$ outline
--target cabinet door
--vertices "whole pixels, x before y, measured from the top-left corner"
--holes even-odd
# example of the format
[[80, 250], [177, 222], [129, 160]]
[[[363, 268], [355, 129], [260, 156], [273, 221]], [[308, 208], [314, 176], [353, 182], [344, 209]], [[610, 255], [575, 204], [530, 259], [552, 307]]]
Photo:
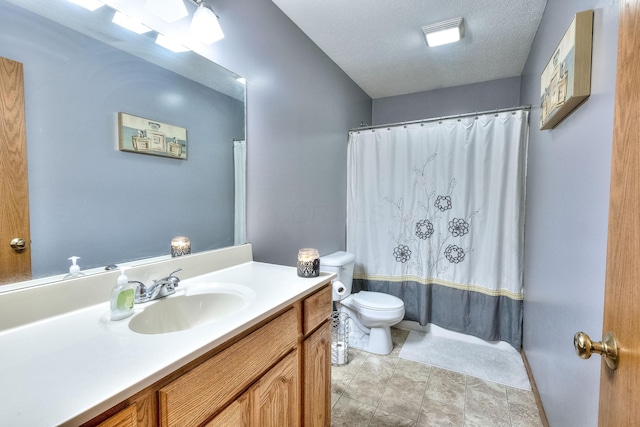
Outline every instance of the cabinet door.
[[101, 423], [96, 427], [137, 427], [137, 408], [135, 404], [133, 404], [114, 415]]
[[304, 398], [304, 427], [330, 427], [331, 395], [331, 349], [330, 345], [331, 335], [331, 322], [327, 321], [303, 342], [304, 360], [304, 374], [303, 378]]
[[298, 389], [298, 355], [297, 350], [292, 352], [261, 378], [254, 386], [251, 391], [253, 410], [251, 426], [274, 427], [297, 426], [299, 421], [299, 413], [300, 403]]
[[251, 427], [251, 417], [250, 392], [246, 392], [241, 397], [234, 401], [219, 414], [214, 418], [202, 427]]

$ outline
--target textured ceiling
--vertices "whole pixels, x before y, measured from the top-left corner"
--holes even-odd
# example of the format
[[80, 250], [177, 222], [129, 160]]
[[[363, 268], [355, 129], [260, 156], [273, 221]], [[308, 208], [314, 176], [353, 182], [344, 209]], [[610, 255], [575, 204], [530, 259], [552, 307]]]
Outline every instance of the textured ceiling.
[[[521, 75], [546, 4], [546, 0], [308, 0], [271, 0], [373, 99], [461, 85]], [[462, 16], [465, 21], [465, 36], [461, 42], [428, 49], [420, 27]]]

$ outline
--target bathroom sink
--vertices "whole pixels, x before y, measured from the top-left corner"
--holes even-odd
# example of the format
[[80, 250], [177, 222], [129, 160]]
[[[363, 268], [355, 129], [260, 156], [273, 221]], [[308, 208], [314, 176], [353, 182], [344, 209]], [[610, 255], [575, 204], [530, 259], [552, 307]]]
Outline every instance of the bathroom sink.
[[239, 312], [249, 305], [255, 294], [251, 289], [241, 285], [217, 285], [192, 287], [170, 296], [148, 303], [143, 304], [144, 309], [132, 317], [128, 324], [129, 329], [134, 332], [142, 334], [161, 334], [181, 331], [223, 320]]

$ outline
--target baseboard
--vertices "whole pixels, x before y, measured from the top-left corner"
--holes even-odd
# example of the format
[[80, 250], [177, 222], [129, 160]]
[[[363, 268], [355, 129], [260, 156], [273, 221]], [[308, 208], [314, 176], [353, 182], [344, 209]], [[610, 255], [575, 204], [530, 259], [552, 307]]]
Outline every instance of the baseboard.
[[532, 391], [534, 395], [538, 409], [540, 418], [544, 427], [550, 427], [542, 403], [532, 372], [525, 353], [523, 348], [521, 352], [522, 359], [531, 385]]

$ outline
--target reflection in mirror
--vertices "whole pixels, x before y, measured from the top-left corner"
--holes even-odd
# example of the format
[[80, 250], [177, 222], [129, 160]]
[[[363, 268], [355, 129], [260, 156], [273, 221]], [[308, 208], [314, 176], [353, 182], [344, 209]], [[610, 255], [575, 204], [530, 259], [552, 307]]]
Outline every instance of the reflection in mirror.
[[[125, 29], [108, 29], [87, 11], [65, 1], [0, 0], [0, 56], [23, 63], [28, 161], [32, 273], [34, 278], [63, 274], [68, 271], [70, 255], [78, 257], [82, 270], [169, 254], [172, 236], [190, 236], [193, 252], [214, 249], [244, 242], [234, 240], [235, 204], [244, 208], [244, 195], [236, 201], [234, 171], [234, 141], [245, 140], [244, 86], [236, 81], [237, 75], [192, 52], [171, 54], [158, 47], [140, 49]], [[187, 129], [186, 160], [118, 151], [118, 112], [126, 113]], [[100, 37], [131, 51], [142, 50], [144, 55], [134, 56], [24, 9], [36, 4], [50, 12], [58, 7], [67, 18], [99, 29]], [[81, 19], [71, 16], [72, 11], [80, 13]], [[157, 59], [144, 58], [155, 53]]]

